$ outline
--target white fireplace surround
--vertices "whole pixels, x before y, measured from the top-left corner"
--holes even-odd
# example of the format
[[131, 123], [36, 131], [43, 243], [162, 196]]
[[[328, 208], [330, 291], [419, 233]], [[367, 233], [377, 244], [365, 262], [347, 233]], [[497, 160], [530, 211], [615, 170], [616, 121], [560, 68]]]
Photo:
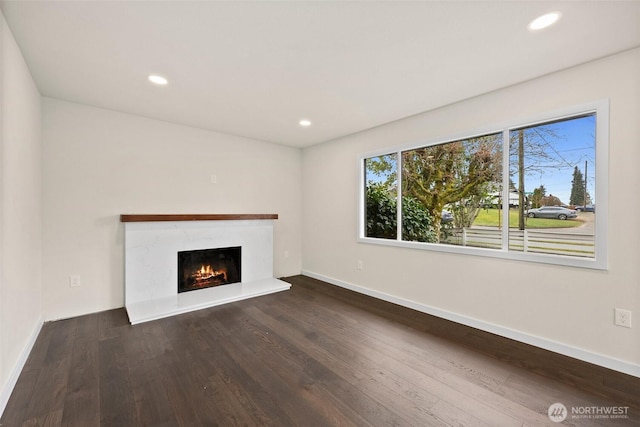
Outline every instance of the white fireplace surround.
[[[131, 325], [204, 308], [289, 289], [291, 285], [273, 277], [273, 220], [256, 219], [247, 220], [145, 221], [137, 220], [130, 222], [123, 220], [125, 228], [125, 304]], [[177, 294], [177, 254], [180, 251], [230, 247], [241, 246], [241, 271], [242, 282], [212, 287]]]

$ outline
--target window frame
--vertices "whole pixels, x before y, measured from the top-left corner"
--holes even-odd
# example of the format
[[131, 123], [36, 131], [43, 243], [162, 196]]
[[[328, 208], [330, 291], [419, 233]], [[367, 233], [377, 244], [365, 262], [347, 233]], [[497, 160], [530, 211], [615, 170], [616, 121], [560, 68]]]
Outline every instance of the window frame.
[[[607, 248], [609, 140], [609, 100], [605, 99], [530, 116], [511, 120], [466, 132], [388, 147], [358, 155], [358, 217], [357, 242], [361, 243], [476, 256], [604, 270], [608, 268]], [[402, 194], [401, 190], [402, 152], [430, 146], [454, 142], [502, 132], [503, 136], [502, 161], [503, 172], [502, 193], [502, 224], [508, 224], [509, 212], [509, 132], [526, 127], [539, 125], [553, 121], [566, 120], [595, 112], [595, 191], [598, 207], [595, 219], [594, 258], [575, 257], [564, 255], [509, 251], [508, 226], [502, 229], [502, 248], [495, 249], [434, 243], [402, 241]], [[365, 160], [374, 157], [395, 154], [397, 159], [398, 182], [397, 201], [397, 236], [395, 240], [370, 237], [366, 237], [366, 203]]]

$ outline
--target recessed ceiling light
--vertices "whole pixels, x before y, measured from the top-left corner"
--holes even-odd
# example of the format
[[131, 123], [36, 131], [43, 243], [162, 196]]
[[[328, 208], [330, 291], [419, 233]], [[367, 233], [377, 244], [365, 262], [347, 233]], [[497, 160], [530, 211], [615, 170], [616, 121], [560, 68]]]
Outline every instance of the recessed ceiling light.
[[311, 121], [307, 119], [302, 119], [299, 121], [299, 125], [305, 127], [307, 127], [311, 125]]
[[531, 31], [535, 31], [543, 29], [548, 27], [557, 22], [561, 14], [558, 12], [552, 12], [541, 16], [535, 19], [529, 23], [528, 28]]
[[161, 76], [157, 75], [149, 75], [148, 78], [149, 81], [157, 85], [166, 85], [168, 82], [169, 81], [165, 78]]

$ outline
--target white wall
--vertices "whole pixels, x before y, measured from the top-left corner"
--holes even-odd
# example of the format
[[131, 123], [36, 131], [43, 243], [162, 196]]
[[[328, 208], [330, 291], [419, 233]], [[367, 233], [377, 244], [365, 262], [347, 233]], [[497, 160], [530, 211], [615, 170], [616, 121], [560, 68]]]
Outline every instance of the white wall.
[[[531, 337], [567, 349], [575, 348], [574, 356], [584, 350], [592, 361], [604, 355], [610, 366], [618, 360], [640, 376], [640, 220], [640, 198], [636, 196], [640, 175], [640, 49], [631, 51], [573, 68], [305, 150], [303, 154], [303, 271], [364, 292], [384, 294], [439, 311], [468, 318], [473, 323], [513, 331], [511, 335]], [[357, 156], [372, 150], [452, 135], [508, 120], [525, 117], [606, 98], [610, 99], [609, 223], [607, 227], [609, 247], [609, 270], [601, 271], [357, 243]], [[613, 307], [631, 309], [635, 316], [633, 330], [613, 325]], [[364, 260], [364, 270], [356, 270], [357, 259]]]
[[[43, 98], [44, 189], [44, 295], [46, 320], [63, 318], [124, 306], [124, 284], [123, 225], [119, 221], [119, 214], [170, 213], [278, 213], [274, 231], [274, 275], [278, 277], [299, 274], [301, 267], [301, 150], [274, 144], [197, 129], [52, 99]], [[69, 288], [69, 275], [80, 275], [82, 287]], [[214, 185], [210, 178], [215, 174], [217, 181]], [[289, 258], [284, 258], [284, 250], [289, 251]]]
[[0, 238], [0, 414], [3, 409], [32, 343], [42, 323], [41, 285], [42, 281], [42, 255], [41, 238], [42, 234], [41, 177], [41, 98], [4, 18], [0, 12]]

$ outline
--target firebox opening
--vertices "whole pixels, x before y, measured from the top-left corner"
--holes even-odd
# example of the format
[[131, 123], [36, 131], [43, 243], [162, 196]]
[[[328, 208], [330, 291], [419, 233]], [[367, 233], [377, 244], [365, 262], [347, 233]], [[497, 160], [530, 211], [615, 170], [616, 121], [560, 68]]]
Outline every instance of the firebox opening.
[[226, 248], [220, 248], [186, 251], [178, 252], [178, 293], [233, 283], [241, 282], [241, 247], [230, 247]]

